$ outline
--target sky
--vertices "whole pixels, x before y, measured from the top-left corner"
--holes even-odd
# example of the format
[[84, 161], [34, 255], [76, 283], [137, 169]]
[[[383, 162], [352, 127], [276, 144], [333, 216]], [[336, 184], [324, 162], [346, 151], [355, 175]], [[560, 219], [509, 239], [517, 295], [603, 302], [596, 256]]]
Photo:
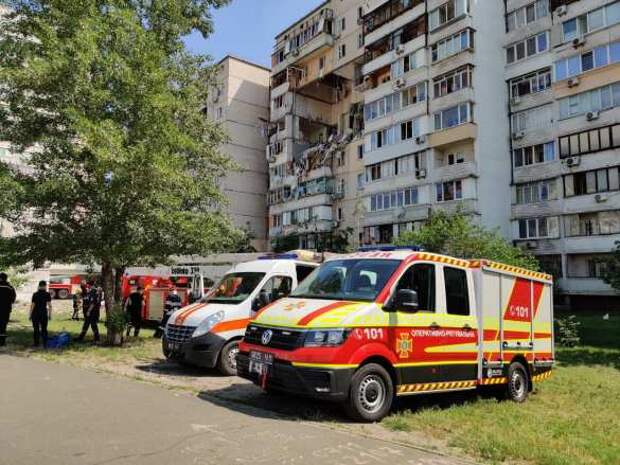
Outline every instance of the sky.
[[271, 67], [271, 54], [273, 49], [275, 36], [305, 14], [320, 4], [324, 0], [234, 0], [227, 6], [218, 10], [214, 10], [213, 16], [215, 32], [205, 40], [198, 32], [186, 37], [186, 44], [190, 52], [211, 55], [216, 62], [227, 55], [231, 54], [267, 67]]

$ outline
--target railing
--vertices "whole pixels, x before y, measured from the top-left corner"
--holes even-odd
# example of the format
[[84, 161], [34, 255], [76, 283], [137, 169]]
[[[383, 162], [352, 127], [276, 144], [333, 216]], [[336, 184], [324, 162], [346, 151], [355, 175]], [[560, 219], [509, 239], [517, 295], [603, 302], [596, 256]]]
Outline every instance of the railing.
[[364, 34], [368, 34], [372, 32], [391, 21], [398, 16], [420, 4], [425, 2], [422, 0], [391, 0], [388, 3], [369, 13], [364, 17], [363, 26], [363, 30]]

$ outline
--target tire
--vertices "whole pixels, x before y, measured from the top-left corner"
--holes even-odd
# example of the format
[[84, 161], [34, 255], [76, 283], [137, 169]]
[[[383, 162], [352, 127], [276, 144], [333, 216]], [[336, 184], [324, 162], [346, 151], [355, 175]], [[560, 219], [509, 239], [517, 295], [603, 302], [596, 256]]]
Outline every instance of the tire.
[[380, 420], [388, 414], [391, 408], [394, 397], [394, 387], [391, 377], [385, 368], [378, 364], [371, 363], [363, 366], [355, 372], [352, 378], [349, 393], [349, 399], [345, 405], [345, 409], [347, 413], [353, 420], [363, 422], [375, 422]]
[[69, 298], [70, 294], [66, 289], [59, 289], [57, 292], [57, 298], [60, 299], [64, 299], [62, 300]]
[[168, 345], [167, 340], [165, 336], [162, 336], [162, 351], [164, 356], [167, 360], [171, 360], [172, 358], [172, 352], [168, 347]]
[[239, 351], [239, 340], [234, 340], [225, 344], [223, 348], [221, 349], [218, 362], [218, 369], [223, 375], [228, 376], [234, 376], [237, 374], [236, 363], [236, 356]]
[[57, 291], [55, 290], [50, 290], [49, 292], [51, 296], [52, 299], [56, 299], [58, 298]]
[[527, 398], [529, 390], [529, 375], [527, 369], [519, 362], [513, 362], [509, 367], [507, 376], [508, 380], [506, 391], [506, 398], [518, 403], [524, 402]]

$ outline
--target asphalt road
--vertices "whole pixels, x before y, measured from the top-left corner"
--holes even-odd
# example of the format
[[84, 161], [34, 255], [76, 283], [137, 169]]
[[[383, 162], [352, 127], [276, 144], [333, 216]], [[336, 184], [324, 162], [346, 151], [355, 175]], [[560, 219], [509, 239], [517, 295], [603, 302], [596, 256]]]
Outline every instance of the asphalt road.
[[42, 362], [0, 354], [0, 465], [67, 465], [140, 464], [157, 465], [258, 464], [367, 465], [381, 464], [440, 465], [461, 465], [460, 461], [410, 448], [334, 430], [326, 426], [288, 420], [263, 410], [232, 404], [224, 405], [131, 380], [116, 378], [63, 365]]

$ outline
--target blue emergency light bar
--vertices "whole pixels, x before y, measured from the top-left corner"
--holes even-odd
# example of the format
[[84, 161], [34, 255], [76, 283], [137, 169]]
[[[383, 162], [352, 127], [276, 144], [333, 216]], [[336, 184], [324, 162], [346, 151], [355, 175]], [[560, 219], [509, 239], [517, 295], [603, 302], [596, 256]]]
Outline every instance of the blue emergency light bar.
[[299, 259], [298, 255], [294, 253], [284, 253], [280, 254], [270, 254], [258, 257], [258, 260], [287, 260], [285, 259], [292, 260]]
[[359, 252], [388, 251], [422, 251], [422, 248], [419, 246], [395, 246], [387, 245], [385, 246], [363, 246], [358, 249]]

